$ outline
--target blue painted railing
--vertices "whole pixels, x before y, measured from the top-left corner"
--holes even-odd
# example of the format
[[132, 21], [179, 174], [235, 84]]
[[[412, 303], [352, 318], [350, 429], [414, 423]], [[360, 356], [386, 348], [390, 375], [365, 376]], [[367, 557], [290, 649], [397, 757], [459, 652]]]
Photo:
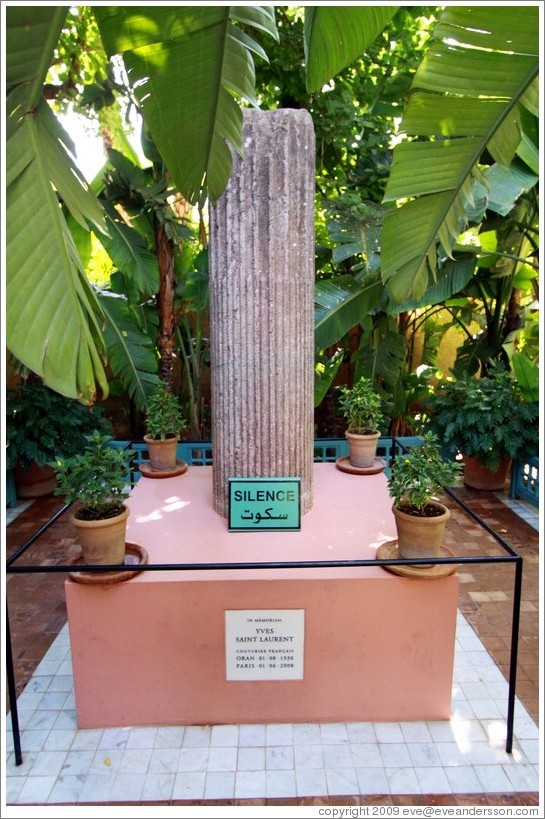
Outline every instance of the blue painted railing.
[[[212, 446], [210, 441], [183, 441], [178, 444], [177, 451], [177, 459], [183, 461], [192, 466], [212, 465]], [[314, 440], [314, 462], [334, 462], [338, 459], [348, 455], [347, 439], [343, 438], [326, 438]], [[141, 476], [138, 466], [149, 459], [149, 455], [146, 444], [141, 440], [135, 441], [117, 440], [111, 442], [110, 446], [121, 449], [130, 448], [135, 452], [130, 478], [131, 483], [137, 482]], [[394, 445], [392, 437], [385, 436], [379, 439], [376, 455], [387, 462], [387, 473], [391, 463]], [[17, 499], [13, 470], [9, 469], [6, 473], [6, 506], [11, 506], [15, 504]], [[402, 445], [410, 448], [419, 443], [421, 439], [417, 437], [401, 437], [397, 439]]]
[[539, 507], [539, 456], [532, 456], [524, 460], [514, 460], [512, 466], [510, 488], [510, 497], [523, 500], [531, 504], [537, 508]]
[[[212, 465], [212, 446], [210, 441], [183, 441], [178, 443], [177, 452], [177, 459], [183, 461], [192, 466]], [[346, 438], [334, 438], [330, 439], [314, 439], [314, 462], [334, 462], [339, 458], [349, 455]], [[111, 445], [121, 448], [130, 447], [135, 453], [133, 482], [137, 481], [141, 476], [138, 466], [149, 459], [147, 447], [143, 441], [114, 441]], [[394, 446], [392, 437], [383, 437], [379, 439], [376, 455], [386, 461], [388, 468], [390, 465]], [[417, 437], [404, 437], [396, 439], [404, 446], [410, 447], [419, 443], [421, 439]]]
[[17, 500], [17, 496], [14, 476], [14, 472], [12, 468], [6, 468], [6, 507], [10, 507], [16, 504]]
[[[539, 503], [539, 460], [536, 456], [522, 462], [514, 461], [511, 479], [510, 496], [528, 501], [537, 507]], [[184, 461], [189, 465], [212, 465], [212, 446], [210, 441], [183, 441], [178, 444], [177, 458]], [[348, 455], [347, 439], [343, 438], [319, 438], [314, 440], [314, 462], [334, 462], [339, 458]], [[136, 453], [134, 461], [135, 468], [133, 482], [138, 480], [141, 475], [137, 467], [149, 458], [146, 444], [142, 441], [118, 441], [113, 444], [120, 447], [130, 446]], [[388, 470], [391, 464], [394, 445], [392, 437], [384, 436], [379, 439], [376, 455], [386, 461]], [[420, 443], [422, 438], [405, 436], [397, 439], [404, 447], [410, 448]]]

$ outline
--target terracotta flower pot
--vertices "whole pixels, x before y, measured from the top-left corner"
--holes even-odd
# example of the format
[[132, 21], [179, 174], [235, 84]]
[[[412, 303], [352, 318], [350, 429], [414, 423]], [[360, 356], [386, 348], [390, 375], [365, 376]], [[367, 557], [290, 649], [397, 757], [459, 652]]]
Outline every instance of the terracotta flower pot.
[[34, 460], [26, 470], [17, 465], [14, 469], [14, 475], [16, 486], [16, 493], [19, 498], [33, 498], [51, 494], [54, 490], [57, 484], [55, 474], [53, 468], [47, 464], [39, 466]]
[[367, 434], [358, 434], [347, 432], [345, 434], [348, 442], [349, 452], [349, 460], [351, 465], [358, 468], [369, 468], [374, 465], [376, 454], [378, 441], [380, 437], [380, 431]]
[[124, 506], [124, 511], [118, 515], [110, 518], [90, 521], [79, 519], [73, 514], [70, 519], [76, 528], [79, 542], [82, 549], [84, 563], [90, 565], [124, 564], [126, 548], [126, 533], [127, 519], [130, 513], [129, 507]]
[[157, 471], [164, 471], [176, 468], [178, 436], [173, 436], [162, 440], [153, 438], [148, 435], [144, 435], [144, 441], [147, 445], [151, 468]]
[[415, 516], [404, 512], [394, 505], [392, 508], [397, 528], [399, 557], [404, 558], [418, 558], [441, 557], [441, 548], [445, 526], [450, 516], [450, 512], [444, 505], [430, 500], [430, 504], [438, 509], [441, 514], [431, 517]]
[[471, 456], [463, 455], [464, 471], [463, 476], [464, 484], [472, 488], [482, 490], [495, 491], [503, 489], [506, 484], [509, 471], [513, 460], [507, 456], [501, 457], [498, 469], [494, 471], [488, 469], [482, 466], [477, 459]]

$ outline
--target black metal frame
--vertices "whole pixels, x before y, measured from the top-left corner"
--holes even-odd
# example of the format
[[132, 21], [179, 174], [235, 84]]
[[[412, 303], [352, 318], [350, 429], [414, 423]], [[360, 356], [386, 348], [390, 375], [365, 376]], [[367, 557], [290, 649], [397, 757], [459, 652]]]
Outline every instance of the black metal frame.
[[[506, 556], [444, 557], [439, 558], [381, 559], [321, 561], [259, 562], [229, 563], [149, 564], [131, 568], [130, 571], [191, 571], [224, 570], [318, 568], [354, 567], [428, 564], [458, 564], [515, 563], [515, 570], [508, 689], [506, 752], [512, 753], [514, 721], [515, 698], [522, 586], [523, 559], [513, 548], [447, 487], [443, 487], [444, 491], [474, 520], [495, 539], [507, 554]], [[14, 566], [16, 562], [33, 544], [70, 506], [65, 504], [56, 514], [6, 560], [6, 572], [16, 574], [73, 572], [74, 565], [38, 565]], [[22, 764], [22, 756], [8, 605], [6, 594], [6, 669], [16, 765]], [[126, 568], [119, 565], [84, 566], [86, 572], [109, 572]], [[394, 436], [392, 451], [392, 459], [398, 446], [405, 451], [406, 447]]]

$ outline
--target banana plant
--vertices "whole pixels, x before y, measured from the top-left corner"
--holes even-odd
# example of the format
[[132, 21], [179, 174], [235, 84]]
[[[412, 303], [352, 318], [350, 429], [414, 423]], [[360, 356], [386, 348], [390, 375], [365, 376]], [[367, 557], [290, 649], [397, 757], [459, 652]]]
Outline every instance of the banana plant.
[[507, 168], [521, 147], [521, 108], [538, 115], [539, 8], [525, 5], [514, 16], [512, 7], [511, 6], [447, 7], [441, 16], [428, 51], [414, 78], [411, 96], [400, 126], [407, 137], [394, 148], [393, 165], [383, 201], [393, 204], [385, 218], [382, 241], [382, 277], [394, 302], [420, 297], [437, 277], [441, 257], [453, 257], [454, 245], [468, 224], [467, 209], [473, 206], [473, 179], [484, 180], [478, 163], [487, 150], [501, 167]]
[[533, 361], [523, 352], [517, 352], [513, 354], [512, 361], [514, 374], [526, 401], [538, 403], [540, 395], [540, 382], [538, 365]]
[[90, 192], [72, 157], [76, 150], [42, 95], [42, 89], [66, 15], [65, 7], [17, 7], [6, 9], [6, 110], [6, 248], [7, 268], [6, 291], [6, 339], [9, 350], [29, 369], [41, 375], [49, 386], [68, 397], [79, 398], [90, 403], [108, 391], [105, 369], [105, 347], [102, 336], [102, 315], [95, 293], [86, 279], [81, 260], [59, 203], [60, 198], [79, 224], [86, 229], [91, 225], [99, 232], [106, 230], [102, 210]]
[[[68, 8], [20, 5], [6, 8], [6, 78], [7, 346], [19, 359], [61, 393], [88, 401], [107, 395], [106, 352], [102, 331], [105, 315], [85, 276], [59, 200], [84, 227], [105, 232], [104, 216], [69, 155], [74, 149], [41, 94]], [[402, 128], [417, 138], [398, 145], [387, 199], [392, 205], [382, 236], [382, 275], [393, 299], [422, 295], [437, 269], [436, 236], [440, 237], [442, 253], [448, 255], [465, 219], [464, 207], [471, 204], [470, 183], [485, 148], [504, 166], [520, 146], [520, 104], [537, 114], [538, 8], [522, 5], [514, 15], [511, 7], [448, 7], [441, 18], [431, 49], [415, 79], [414, 93]], [[223, 7], [199, 6], [93, 6], [106, 50], [123, 58], [144, 117], [144, 133], [150, 133], [177, 187], [189, 201], [217, 200], [232, 172], [230, 145], [243, 152], [241, 103], [255, 105], [253, 54], [266, 60], [266, 52], [249, 31], [276, 37], [273, 7]], [[395, 12], [397, 7], [330, 7], [307, 7], [305, 41], [309, 89], [315, 90], [362, 53]]]
[[[19, 360], [59, 393], [91, 403], [108, 395], [106, 368], [108, 355], [102, 331], [107, 318], [94, 291], [87, 280], [59, 200], [84, 228], [107, 233], [104, 213], [73, 161], [76, 150], [43, 97], [43, 88], [69, 8], [17, 5], [6, 9], [6, 144], [7, 278], [6, 345]], [[109, 54], [121, 54], [131, 75], [144, 117], [144, 125], [158, 147], [176, 185], [190, 201], [202, 200], [207, 193], [215, 201], [227, 184], [232, 162], [228, 142], [242, 152], [242, 110], [235, 97], [255, 105], [253, 53], [266, 59], [265, 51], [247, 31], [255, 30], [277, 38], [272, 7], [204, 7], [134, 6], [94, 6], [104, 44]]]
[[153, 6], [139, 7], [126, 6], [96, 6], [95, 11], [102, 39], [108, 56], [121, 55], [148, 130], [178, 190], [191, 203], [201, 202], [206, 194], [214, 203], [224, 190], [231, 172], [232, 158], [228, 142], [242, 155], [242, 111], [233, 94], [252, 105], [258, 106], [254, 84], [255, 78], [252, 52], [267, 60], [264, 48], [246, 32], [256, 29], [278, 40], [272, 6]]
[[141, 411], [145, 408], [147, 397], [158, 383], [156, 350], [152, 335], [144, 330], [146, 319], [142, 314], [146, 306], [133, 306], [124, 296], [108, 291], [99, 292], [99, 302], [105, 316], [104, 335], [111, 370], [134, 403], [136, 409]]
[[318, 91], [337, 74], [362, 54], [381, 32], [394, 16], [400, 6], [385, 6], [349, 7], [327, 6], [309, 7], [305, 8], [305, 21], [304, 44], [306, 64], [306, 79], [307, 89], [310, 93]]

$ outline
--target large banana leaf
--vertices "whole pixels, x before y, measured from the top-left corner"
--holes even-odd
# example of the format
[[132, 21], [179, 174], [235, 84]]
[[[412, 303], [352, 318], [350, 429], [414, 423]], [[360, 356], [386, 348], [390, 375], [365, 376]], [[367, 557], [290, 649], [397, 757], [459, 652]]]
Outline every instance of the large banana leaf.
[[316, 283], [315, 292], [315, 346], [319, 349], [325, 349], [336, 343], [353, 327], [361, 323], [365, 317], [376, 310], [383, 291], [383, 286], [377, 277], [369, 276], [362, 283], [350, 275], [342, 275], [333, 280], [324, 280]]
[[[388, 313], [392, 314], [410, 311], [443, 303], [452, 298], [455, 294], [460, 293], [473, 278], [476, 267], [476, 261], [475, 256], [466, 255], [462, 258], [444, 262], [442, 268], [442, 276], [438, 281], [431, 284], [420, 299], [410, 299], [402, 303], [396, 303], [389, 305]], [[474, 251], [477, 252], [477, 246]]]
[[420, 139], [401, 143], [394, 149], [394, 160], [384, 202], [410, 201], [391, 210], [385, 218], [382, 241], [382, 276], [394, 301], [419, 299], [437, 275], [437, 238], [450, 256], [459, 234], [467, 225], [466, 207], [471, 206], [471, 182], [481, 156], [486, 148], [500, 165], [507, 167], [518, 149], [521, 137], [519, 103], [535, 111], [539, 52], [539, 8], [519, 5], [515, 14], [513, 7], [488, 5], [477, 7], [448, 7], [442, 15], [434, 33], [432, 44], [413, 81], [413, 93], [401, 125], [406, 134]]
[[322, 86], [361, 55], [390, 21], [398, 9], [398, 6], [364, 6], [360, 7], [340, 6], [320, 6], [305, 8], [305, 48], [307, 89], [310, 93], [319, 91]]
[[26, 366], [43, 377], [48, 385], [64, 395], [92, 402], [98, 394], [106, 395], [108, 390], [102, 358], [104, 351], [100, 329], [101, 315], [96, 298], [84, 275], [79, 255], [59, 203], [60, 198], [78, 223], [86, 228], [88, 222], [103, 230], [102, 212], [77, 169], [67, 149], [73, 152], [73, 146], [42, 97], [42, 87], [66, 13], [66, 8], [17, 6], [6, 9], [6, 83], [7, 87], [6, 200], [6, 253], [7, 265], [6, 288], [6, 342], [9, 349]]
[[141, 410], [145, 408], [147, 396], [158, 382], [158, 361], [151, 337], [140, 330], [132, 315], [127, 302], [124, 298], [111, 294], [104, 293], [99, 296], [101, 305], [107, 318], [104, 335], [108, 350], [109, 361], [113, 374], [120, 379], [137, 407]]
[[157, 256], [148, 249], [145, 239], [133, 228], [127, 225], [113, 206], [108, 202], [104, 200], [104, 207], [108, 220], [109, 235], [99, 237], [113, 264], [131, 278], [138, 291], [145, 296], [150, 296], [159, 290], [159, 273]]
[[67, 12], [63, 7], [30, 7], [26, 5], [6, 9], [6, 72], [7, 112], [8, 116], [7, 129], [8, 135], [18, 128], [25, 113], [31, 110], [41, 98], [44, 79], [50, 67], [54, 49], [61, 31]]
[[7, 208], [6, 243], [7, 272], [6, 295], [8, 306], [6, 314], [6, 345], [21, 362], [43, 377], [49, 386], [67, 396], [93, 402], [97, 391], [106, 396], [108, 389], [101, 354], [100, 311], [95, 296], [85, 277], [81, 262], [54, 187], [80, 225], [87, 219], [100, 226], [102, 222], [98, 204], [77, 180], [77, 170], [67, 162], [67, 156], [54, 131], [58, 126], [46, 103], [40, 103], [32, 114], [25, 115], [21, 124], [8, 140], [6, 148], [7, 172], [6, 204]]
[[511, 361], [516, 379], [525, 397], [528, 402], [538, 402], [540, 398], [540, 386], [539, 369], [538, 365], [534, 362], [523, 352], [517, 351], [512, 356]]
[[539, 177], [523, 167], [511, 166], [508, 170], [497, 164], [493, 164], [484, 174], [490, 188], [488, 208], [503, 216], [509, 214], [522, 194], [528, 191], [538, 183]]
[[317, 351], [317, 360], [315, 361], [314, 378], [314, 406], [318, 407], [324, 398], [331, 386], [343, 361], [344, 351], [341, 349], [336, 349], [331, 356], [327, 356], [323, 351]]
[[[74, 153], [73, 147], [42, 99], [42, 89], [67, 12], [66, 6], [37, 7], [20, 4], [6, 9], [7, 165], [7, 346], [26, 366], [43, 376], [47, 384], [63, 394], [91, 401], [108, 390], [103, 363], [105, 348], [102, 333], [104, 318], [95, 294], [85, 279], [78, 254], [54, 190], [80, 225], [105, 230], [102, 213], [65, 148]], [[246, 33], [249, 26], [277, 37], [272, 7], [98, 7], [93, 7], [101, 22], [101, 32], [111, 52], [123, 52], [149, 129], [179, 189], [193, 202], [207, 186], [213, 201], [222, 193], [231, 172], [231, 155], [226, 139], [241, 152], [242, 115], [233, 93], [255, 103], [252, 52], [267, 59], [262, 47]], [[236, 28], [231, 21], [242, 22], [247, 30]], [[120, 234], [111, 240], [120, 247]]]
[[214, 203], [221, 194], [230, 178], [232, 162], [228, 141], [242, 155], [242, 112], [233, 94], [255, 105], [254, 66], [251, 51], [266, 56], [259, 44], [230, 21], [235, 20], [277, 37], [273, 7], [185, 6], [96, 6], [95, 11], [104, 45], [109, 54], [122, 54], [147, 127], [177, 187], [188, 201], [196, 203], [206, 190]]
[[364, 341], [351, 357], [355, 366], [354, 378], [358, 379], [363, 375], [371, 379], [392, 387], [398, 382], [403, 371], [406, 352], [406, 342], [404, 337], [398, 330], [395, 319], [381, 313], [374, 318], [372, 331], [367, 334]]

